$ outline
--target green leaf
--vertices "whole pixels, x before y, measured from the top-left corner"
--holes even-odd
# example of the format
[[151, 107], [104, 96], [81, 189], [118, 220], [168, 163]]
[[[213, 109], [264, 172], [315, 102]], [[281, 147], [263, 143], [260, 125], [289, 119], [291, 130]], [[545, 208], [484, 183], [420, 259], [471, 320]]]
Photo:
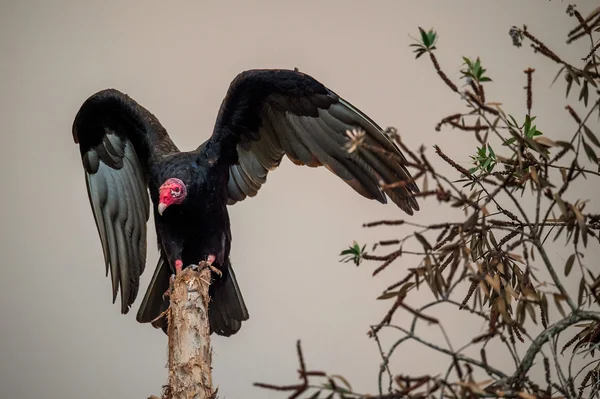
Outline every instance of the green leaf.
[[[437, 34], [436, 33], [436, 32], [431, 29], [427, 32], [428, 38], [431, 44], [431, 46], [435, 43]], [[433, 49], [433, 47], [429, 47], [432, 49]]]
[[527, 134], [530, 130], [532, 121], [536, 118], [534, 117], [532, 118], [528, 115], [526, 115], [525, 124], [524, 122], [523, 131]]
[[422, 41], [425, 46], [425, 47], [429, 47], [430, 45], [429, 37], [425, 31], [420, 27], [417, 29], [419, 29]]
[[565, 272], [564, 270], [565, 276], [568, 276], [570, 273], [572, 269], [574, 262], [575, 258], [575, 254], [571, 254], [573, 255], [570, 255], [565, 265]]
[[339, 262], [347, 263], [351, 261], [357, 266], [359, 266], [361, 262], [363, 257], [366, 253], [365, 251], [366, 245], [361, 248], [355, 241], [352, 246], [345, 250], [341, 251], [340, 256], [344, 256]]
[[492, 80], [488, 77], [483, 75], [488, 71], [482, 67], [480, 58], [478, 56], [475, 61], [472, 60], [467, 57], [463, 56], [464, 66], [465, 64], [466, 68], [460, 71], [462, 75], [461, 78], [470, 78], [474, 81], [480, 83], [490, 81]]
[[487, 159], [486, 159], [482, 167], [484, 169], [488, 170], [488, 169], [490, 165], [492, 160], [489, 158]]
[[536, 125], [534, 125], [527, 133], [527, 137], [531, 139], [536, 136], [538, 136], [542, 135], [542, 132], [538, 130]]

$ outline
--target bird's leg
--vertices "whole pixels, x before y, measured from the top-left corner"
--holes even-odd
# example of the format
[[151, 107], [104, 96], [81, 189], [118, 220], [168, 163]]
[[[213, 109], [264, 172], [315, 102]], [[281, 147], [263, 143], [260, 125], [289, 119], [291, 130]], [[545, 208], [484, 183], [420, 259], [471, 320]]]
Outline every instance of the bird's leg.
[[212, 265], [216, 259], [216, 256], [212, 254], [209, 254], [207, 257], [206, 262], [210, 265]]
[[174, 281], [177, 274], [181, 273], [181, 272], [183, 268], [183, 264], [182, 260], [178, 259], [175, 262], [175, 274], [171, 274], [171, 281]]
[[180, 273], [181, 272], [183, 268], [183, 264], [182, 260], [179, 259], [175, 261], [175, 268], [176, 274]]

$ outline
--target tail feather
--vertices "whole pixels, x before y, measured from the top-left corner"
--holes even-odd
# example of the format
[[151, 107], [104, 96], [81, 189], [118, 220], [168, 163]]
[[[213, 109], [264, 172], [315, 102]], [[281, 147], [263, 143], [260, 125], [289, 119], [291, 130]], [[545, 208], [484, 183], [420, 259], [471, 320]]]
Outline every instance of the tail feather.
[[[221, 268], [223, 276], [213, 276], [213, 282], [209, 289], [210, 301], [208, 313], [211, 331], [221, 336], [230, 336], [236, 333], [241, 327], [242, 321], [248, 320], [249, 315], [235, 276], [233, 269], [227, 260], [225, 267]], [[169, 281], [171, 272], [167, 262], [161, 256], [155, 269], [154, 274], [138, 311], [136, 319], [141, 323], [151, 323], [156, 328], [160, 328], [167, 333], [168, 322], [166, 316], [156, 320], [169, 306], [169, 299], [162, 296], [169, 288]]]
[[209, 306], [209, 319], [211, 331], [223, 336], [229, 336], [235, 334], [241, 327], [242, 321], [248, 320], [249, 315], [235, 276], [232, 266], [227, 261], [227, 267], [224, 268], [222, 277], [217, 277], [211, 285], [209, 292], [211, 299]]
[[152, 278], [139, 309], [136, 318], [139, 323], [147, 323], [151, 322], [155, 328], [162, 328], [166, 333], [167, 321], [166, 316], [154, 321], [163, 312], [168, 308], [169, 304], [168, 299], [163, 298], [164, 293], [169, 289], [171, 272], [167, 262], [162, 256], [160, 256]]

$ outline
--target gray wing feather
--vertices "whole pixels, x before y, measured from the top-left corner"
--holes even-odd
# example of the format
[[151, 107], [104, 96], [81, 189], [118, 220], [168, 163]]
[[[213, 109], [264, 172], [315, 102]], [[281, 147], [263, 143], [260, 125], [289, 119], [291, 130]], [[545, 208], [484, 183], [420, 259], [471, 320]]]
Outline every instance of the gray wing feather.
[[[268, 172], [275, 169], [280, 163], [284, 154], [295, 164], [314, 167], [324, 166], [339, 177], [364, 197], [386, 203], [386, 193], [398, 206], [409, 214], [420, 208], [412, 194], [419, 191], [414, 182], [396, 188], [383, 188], [382, 185], [411, 179], [410, 174], [402, 163], [384, 154], [384, 151], [392, 152], [404, 159], [400, 152], [379, 127], [361, 112], [345, 100], [330, 92], [329, 96], [317, 95], [311, 97], [312, 102], [307, 98], [288, 100], [290, 110], [282, 109], [283, 101], [279, 100], [277, 107], [267, 102], [260, 113], [262, 123], [258, 130], [259, 139], [255, 141], [240, 141], [237, 145], [238, 163], [230, 166], [229, 191], [229, 205], [255, 195], [266, 181]], [[365, 131], [365, 142], [376, 150], [361, 148], [349, 154], [345, 145], [350, 141], [346, 131], [357, 129]]]
[[[103, 250], [107, 273], [110, 271], [113, 291], [113, 303], [120, 288], [122, 292], [121, 299], [121, 312], [127, 313], [137, 294], [139, 287], [139, 277], [145, 268], [146, 254], [146, 223], [149, 217], [149, 200], [142, 167], [131, 142], [119, 138], [112, 134], [106, 134], [107, 138], [95, 147], [91, 148], [86, 155], [88, 162], [84, 162], [88, 192]], [[93, 163], [95, 159], [99, 159], [98, 163]]]
[[168, 155], [179, 151], [157, 118], [129, 96], [115, 89], [105, 89], [94, 94], [84, 101], [75, 118], [72, 129], [73, 138], [81, 153], [88, 195], [102, 247], [107, 274], [111, 275], [113, 303], [121, 291], [121, 312], [127, 314], [138, 293], [140, 276], [145, 268], [147, 244], [146, 239], [147, 227], [150, 211], [150, 204], [147, 186], [153, 167]]

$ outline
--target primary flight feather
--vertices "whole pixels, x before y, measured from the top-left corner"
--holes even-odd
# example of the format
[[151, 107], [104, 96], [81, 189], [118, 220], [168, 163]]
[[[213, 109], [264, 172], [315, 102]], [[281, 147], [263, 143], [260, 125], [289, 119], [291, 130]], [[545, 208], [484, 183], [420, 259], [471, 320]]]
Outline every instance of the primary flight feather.
[[[313, 167], [324, 166], [365, 197], [386, 204], [386, 195], [404, 212], [411, 214], [419, 208], [414, 196], [419, 190], [402, 162], [385, 154], [391, 152], [404, 159], [400, 151], [369, 117], [309, 75], [290, 70], [250, 70], [240, 74], [232, 81], [220, 108], [211, 137], [195, 150], [187, 152], [178, 149], [156, 117], [128, 96], [114, 89], [102, 90], [85, 100], [75, 118], [72, 135], [79, 144], [89, 198], [102, 246], [106, 267], [111, 276], [114, 302], [120, 289], [121, 313], [127, 313], [137, 296], [140, 276], [146, 264], [146, 226], [151, 210], [154, 215], [160, 257], [136, 318], [141, 323], [151, 322], [156, 327], [166, 328], [166, 318], [156, 319], [170, 304], [163, 295], [169, 287], [170, 276], [185, 267], [208, 259], [218, 270], [210, 287], [209, 319], [212, 332], [225, 336], [234, 335], [249, 316], [229, 259], [231, 235], [227, 206], [256, 195], [266, 181], [268, 172], [276, 168], [285, 154], [295, 164]], [[364, 130], [364, 144], [349, 153], [347, 130]], [[401, 180], [407, 184], [381, 188]]]

